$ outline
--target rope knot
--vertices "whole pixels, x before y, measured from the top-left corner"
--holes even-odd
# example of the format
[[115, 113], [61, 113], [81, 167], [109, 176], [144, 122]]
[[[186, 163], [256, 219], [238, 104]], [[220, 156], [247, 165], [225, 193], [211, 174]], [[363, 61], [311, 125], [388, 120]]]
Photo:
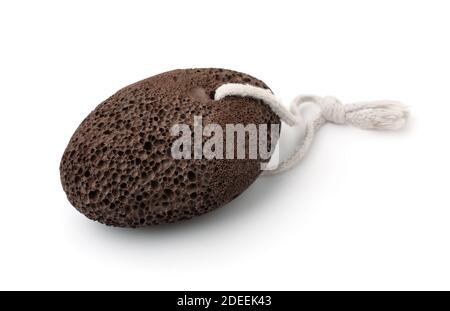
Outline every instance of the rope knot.
[[320, 106], [322, 116], [328, 121], [338, 124], [342, 124], [346, 123], [346, 112], [343, 104], [336, 98], [331, 96], [327, 96], [322, 98], [318, 101], [319, 108]]
[[322, 116], [326, 121], [338, 124], [350, 124], [356, 127], [367, 129], [390, 130], [395, 130], [404, 126], [408, 113], [406, 106], [398, 102], [385, 100], [379, 101], [352, 103], [344, 105], [335, 97], [327, 96], [322, 98], [316, 97], [316, 104], [320, 107]]

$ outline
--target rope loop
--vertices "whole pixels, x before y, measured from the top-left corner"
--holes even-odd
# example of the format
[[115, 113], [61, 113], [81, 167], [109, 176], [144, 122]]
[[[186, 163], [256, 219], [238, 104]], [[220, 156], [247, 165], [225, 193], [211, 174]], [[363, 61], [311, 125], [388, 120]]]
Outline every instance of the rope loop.
[[[315, 134], [320, 127], [327, 122], [331, 122], [337, 124], [348, 124], [362, 129], [379, 130], [398, 130], [405, 126], [409, 114], [407, 106], [399, 102], [386, 100], [366, 102], [360, 102], [349, 104], [342, 104], [337, 98], [330, 96], [323, 97], [311, 95], [301, 95], [296, 97], [292, 102], [288, 111], [270, 90], [246, 84], [228, 83], [220, 86], [215, 92], [215, 100], [220, 100], [228, 96], [236, 96], [249, 97], [261, 100], [271, 108], [275, 114], [279, 116], [281, 120], [290, 126], [299, 126], [304, 130], [305, 134], [302, 140], [298, 141], [295, 147], [294, 152], [285, 159], [273, 170], [265, 170], [263, 175], [273, 175], [287, 170], [303, 159], [309, 149]], [[306, 122], [301, 112], [301, 107], [307, 103], [311, 103], [318, 106], [320, 112]]]

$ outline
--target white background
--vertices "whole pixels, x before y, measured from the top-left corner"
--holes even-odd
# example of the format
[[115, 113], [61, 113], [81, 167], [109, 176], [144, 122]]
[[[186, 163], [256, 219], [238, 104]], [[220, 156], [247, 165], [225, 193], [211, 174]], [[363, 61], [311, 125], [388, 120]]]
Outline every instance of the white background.
[[[248, 290], [327, 290], [336, 289], [349, 290], [450, 289], [450, 201], [449, 197], [450, 159], [449, 135], [450, 131], [450, 8], [447, 1], [222, 1], [1, 1], [0, 3], [0, 289], [49, 289]], [[286, 103], [298, 93], [334, 95], [345, 102], [378, 99], [400, 100], [410, 105], [412, 113], [407, 129], [394, 133], [365, 131], [345, 126], [327, 125], [320, 131], [307, 158], [292, 171], [272, 178], [260, 178], [242, 196], [221, 209], [188, 222], [139, 230], [111, 228], [88, 220], [68, 203], [59, 181], [59, 161], [70, 137], [83, 118], [103, 100], [125, 85], [167, 70], [190, 67], [223, 67], [248, 73], [265, 81]]]

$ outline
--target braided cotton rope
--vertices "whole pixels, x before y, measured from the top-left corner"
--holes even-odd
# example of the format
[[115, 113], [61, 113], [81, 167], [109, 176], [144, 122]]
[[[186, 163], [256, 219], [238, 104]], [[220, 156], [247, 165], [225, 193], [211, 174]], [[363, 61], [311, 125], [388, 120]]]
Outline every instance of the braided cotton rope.
[[[406, 106], [400, 102], [384, 100], [380, 101], [362, 102], [343, 105], [338, 99], [330, 96], [322, 97], [316, 96], [302, 95], [295, 98], [292, 102], [290, 107], [290, 111], [283, 106], [280, 100], [276, 98], [270, 90], [245, 84], [229, 83], [223, 85], [216, 89], [215, 94], [215, 100], [219, 100], [229, 96], [236, 96], [249, 97], [261, 100], [269, 106], [280, 118], [283, 121], [290, 126], [299, 126], [305, 133], [303, 139], [297, 142], [294, 152], [280, 163], [275, 170], [265, 170], [263, 175], [273, 175], [287, 170], [303, 159], [309, 149], [315, 134], [321, 126], [327, 122], [339, 124], [349, 124], [364, 129], [387, 130], [396, 130], [401, 128], [405, 125], [408, 114], [408, 110]], [[308, 103], [317, 105], [320, 111], [307, 122], [304, 120], [299, 108]]]

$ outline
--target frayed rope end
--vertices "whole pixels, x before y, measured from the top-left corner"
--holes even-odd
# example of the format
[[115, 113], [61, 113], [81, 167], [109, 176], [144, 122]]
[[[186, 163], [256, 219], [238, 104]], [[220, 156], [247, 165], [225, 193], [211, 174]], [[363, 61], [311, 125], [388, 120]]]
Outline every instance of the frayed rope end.
[[363, 129], [388, 130], [399, 130], [405, 126], [409, 115], [409, 107], [400, 102], [384, 100], [382, 101], [376, 101], [364, 103], [360, 103], [345, 105], [346, 109], [346, 113], [345, 116], [346, 122]]

